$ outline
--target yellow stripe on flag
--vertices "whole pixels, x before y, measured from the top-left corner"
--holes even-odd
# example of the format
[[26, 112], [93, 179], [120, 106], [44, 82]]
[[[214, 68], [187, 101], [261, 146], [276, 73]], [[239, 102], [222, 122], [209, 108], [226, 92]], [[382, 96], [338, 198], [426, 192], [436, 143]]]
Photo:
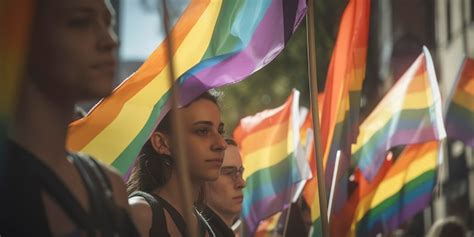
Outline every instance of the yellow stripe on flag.
[[[474, 102], [472, 99], [474, 96], [462, 90], [458, 90], [454, 96], [453, 99], [454, 102], [459, 105], [471, 111], [474, 111]], [[473, 81], [474, 83], [474, 80]]]
[[[257, 171], [261, 169], [267, 168], [279, 163], [283, 160], [286, 159], [289, 154], [295, 150], [291, 148], [291, 143], [289, 139], [286, 139], [278, 143], [268, 147], [266, 147], [248, 155], [244, 156], [245, 159], [243, 161], [245, 169], [244, 175], [244, 179], [245, 179]], [[268, 159], [269, 156], [273, 159]]]
[[416, 178], [425, 172], [432, 170], [436, 168], [436, 159], [433, 159], [433, 157], [437, 157], [437, 150], [432, 150], [427, 153], [423, 154], [423, 157], [416, 160], [412, 162], [409, 166], [407, 171], [394, 175], [390, 178], [386, 180], [382, 181], [376, 190], [362, 199], [359, 204], [356, 212], [354, 221], [353, 225], [356, 225], [358, 221], [360, 221], [369, 210], [375, 207], [396, 193], [407, 183]]
[[280, 124], [276, 124], [272, 126], [258, 131], [253, 133], [245, 138], [242, 142], [241, 146], [246, 148], [242, 151], [242, 155], [245, 156], [267, 146], [272, 145], [287, 139], [288, 135], [289, 125], [289, 120]]

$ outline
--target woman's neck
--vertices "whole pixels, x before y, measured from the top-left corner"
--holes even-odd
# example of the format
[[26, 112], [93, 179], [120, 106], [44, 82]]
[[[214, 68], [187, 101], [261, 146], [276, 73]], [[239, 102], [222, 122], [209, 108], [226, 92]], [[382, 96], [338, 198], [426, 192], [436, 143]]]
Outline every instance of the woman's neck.
[[[167, 201], [184, 217], [184, 208], [183, 204], [184, 200], [184, 196], [181, 191], [178, 177], [175, 172], [172, 172], [170, 178], [167, 183], [163, 186], [157, 191], [154, 192]], [[201, 185], [200, 183], [191, 183], [191, 189], [188, 194], [190, 193], [193, 203], [198, 200], [199, 192]]]
[[67, 127], [73, 115], [74, 103], [64, 100], [54, 99], [43, 93], [32, 83], [25, 82], [19, 96], [17, 107], [9, 129], [9, 138], [34, 154], [37, 158], [41, 160], [51, 167], [58, 165], [65, 161], [66, 154], [65, 143], [67, 131]]

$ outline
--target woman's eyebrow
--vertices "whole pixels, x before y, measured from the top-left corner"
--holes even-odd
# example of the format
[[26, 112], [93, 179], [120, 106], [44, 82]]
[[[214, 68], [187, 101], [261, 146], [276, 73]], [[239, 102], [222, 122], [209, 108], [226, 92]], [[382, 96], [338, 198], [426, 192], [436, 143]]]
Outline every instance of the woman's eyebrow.
[[93, 15], [93, 14], [97, 14], [97, 11], [91, 7], [85, 6], [75, 5], [77, 6], [72, 6], [66, 7], [62, 10], [65, 12], [69, 12], [70, 13], [74, 12], [85, 13]]
[[195, 125], [207, 125], [211, 126], [214, 124], [210, 121], [206, 121], [204, 120], [202, 121], [197, 121], [192, 124]]
[[[92, 15], [98, 15], [99, 13], [100, 12], [96, 9], [92, 7], [78, 4], [76, 5], [75, 5], [64, 7], [63, 12], [68, 12], [68, 14], [73, 13], [80, 13]], [[116, 12], [112, 12], [107, 9], [105, 9], [103, 13], [104, 13], [104, 16], [111, 19], [111, 22], [115, 21]]]

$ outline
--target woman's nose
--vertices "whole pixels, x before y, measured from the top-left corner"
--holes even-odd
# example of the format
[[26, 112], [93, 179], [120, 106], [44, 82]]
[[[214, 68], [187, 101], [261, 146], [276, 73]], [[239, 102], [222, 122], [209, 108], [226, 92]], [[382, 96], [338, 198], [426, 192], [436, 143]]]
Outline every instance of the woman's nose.
[[216, 137], [214, 146], [214, 150], [219, 151], [225, 151], [227, 147], [227, 144], [224, 137], [220, 134], [217, 134]]

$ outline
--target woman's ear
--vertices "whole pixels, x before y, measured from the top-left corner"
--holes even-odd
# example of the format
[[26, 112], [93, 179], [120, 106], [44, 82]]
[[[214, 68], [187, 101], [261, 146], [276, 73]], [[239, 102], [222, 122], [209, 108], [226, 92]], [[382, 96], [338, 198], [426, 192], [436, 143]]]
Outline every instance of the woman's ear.
[[170, 144], [170, 140], [169, 136], [163, 133], [159, 132], [154, 132], [150, 139], [151, 141], [151, 143], [155, 151], [159, 154], [171, 155], [171, 149], [169, 145]]

